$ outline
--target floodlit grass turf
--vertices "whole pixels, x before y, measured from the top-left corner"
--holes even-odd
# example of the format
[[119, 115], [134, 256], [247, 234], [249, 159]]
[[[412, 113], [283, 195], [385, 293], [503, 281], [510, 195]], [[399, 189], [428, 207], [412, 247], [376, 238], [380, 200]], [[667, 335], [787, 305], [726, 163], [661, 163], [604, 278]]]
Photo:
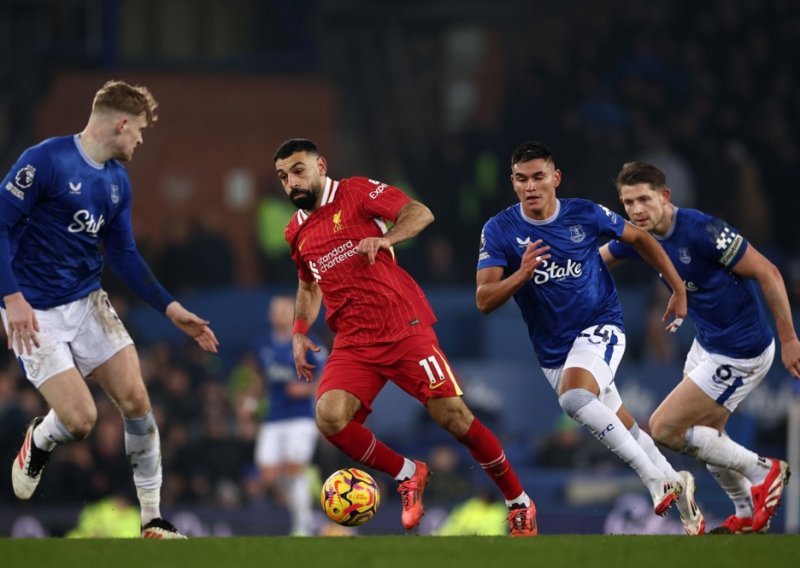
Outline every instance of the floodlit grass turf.
[[0, 540], [0, 567], [5, 568], [54, 567], [108, 568], [203, 567], [315, 568], [429, 567], [446, 568], [532, 566], [544, 568], [562, 566], [573, 568], [674, 568], [693, 567], [702, 568], [743, 566], [750, 568], [800, 567], [800, 535], [759, 535], [687, 537], [679, 536], [637, 536], [549, 535], [530, 539], [514, 539], [506, 537], [430, 537], [408, 536], [385, 537], [298, 538], [276, 537], [206, 538], [183, 541], [101, 540]]

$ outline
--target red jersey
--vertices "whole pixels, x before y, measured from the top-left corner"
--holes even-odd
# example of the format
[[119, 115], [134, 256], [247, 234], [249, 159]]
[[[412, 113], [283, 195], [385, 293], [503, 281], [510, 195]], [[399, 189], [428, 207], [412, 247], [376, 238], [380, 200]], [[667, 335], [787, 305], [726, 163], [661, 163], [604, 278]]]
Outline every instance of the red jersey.
[[409, 274], [399, 267], [392, 251], [380, 250], [371, 266], [366, 256], [357, 252], [359, 242], [366, 237], [382, 237], [387, 231], [386, 220], [395, 221], [398, 211], [411, 200], [398, 188], [362, 177], [337, 180], [327, 178], [319, 208], [310, 214], [300, 209], [292, 218], [284, 231], [301, 280], [318, 284], [322, 292], [326, 311], [326, 321], [336, 335], [334, 347], [393, 342], [426, 329], [437, 321], [422, 290]]

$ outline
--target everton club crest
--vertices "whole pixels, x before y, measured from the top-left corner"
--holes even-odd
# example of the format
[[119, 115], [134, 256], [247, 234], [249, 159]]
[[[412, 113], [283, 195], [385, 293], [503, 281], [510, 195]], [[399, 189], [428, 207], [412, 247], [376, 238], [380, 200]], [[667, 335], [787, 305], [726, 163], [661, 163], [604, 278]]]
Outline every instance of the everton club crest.
[[680, 262], [687, 265], [691, 263], [691, 257], [688, 248], [682, 247], [678, 249], [679, 258]]
[[578, 224], [579, 225], [574, 225], [569, 227], [571, 241], [578, 243], [582, 242], [585, 238], [585, 234], [583, 230], [582, 225]]

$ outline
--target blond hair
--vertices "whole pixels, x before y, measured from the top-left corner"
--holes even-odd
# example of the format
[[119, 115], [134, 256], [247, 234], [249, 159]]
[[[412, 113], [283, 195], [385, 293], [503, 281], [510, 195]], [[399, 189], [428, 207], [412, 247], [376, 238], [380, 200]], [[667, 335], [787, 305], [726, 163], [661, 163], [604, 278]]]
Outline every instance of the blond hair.
[[148, 125], [155, 123], [159, 119], [156, 111], [158, 104], [148, 89], [143, 86], [133, 86], [123, 81], [112, 80], [105, 83], [96, 93], [92, 106], [92, 112], [100, 110], [113, 110], [125, 112], [134, 115], [145, 113]]

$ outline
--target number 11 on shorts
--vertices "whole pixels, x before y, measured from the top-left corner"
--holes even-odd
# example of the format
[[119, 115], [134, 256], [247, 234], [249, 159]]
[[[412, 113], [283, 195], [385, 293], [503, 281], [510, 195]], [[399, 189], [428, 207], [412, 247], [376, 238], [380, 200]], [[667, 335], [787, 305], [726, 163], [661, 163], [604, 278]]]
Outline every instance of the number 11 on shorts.
[[441, 367], [433, 354], [428, 357], [419, 361], [418, 363], [425, 371], [432, 386], [445, 380], [445, 376]]

